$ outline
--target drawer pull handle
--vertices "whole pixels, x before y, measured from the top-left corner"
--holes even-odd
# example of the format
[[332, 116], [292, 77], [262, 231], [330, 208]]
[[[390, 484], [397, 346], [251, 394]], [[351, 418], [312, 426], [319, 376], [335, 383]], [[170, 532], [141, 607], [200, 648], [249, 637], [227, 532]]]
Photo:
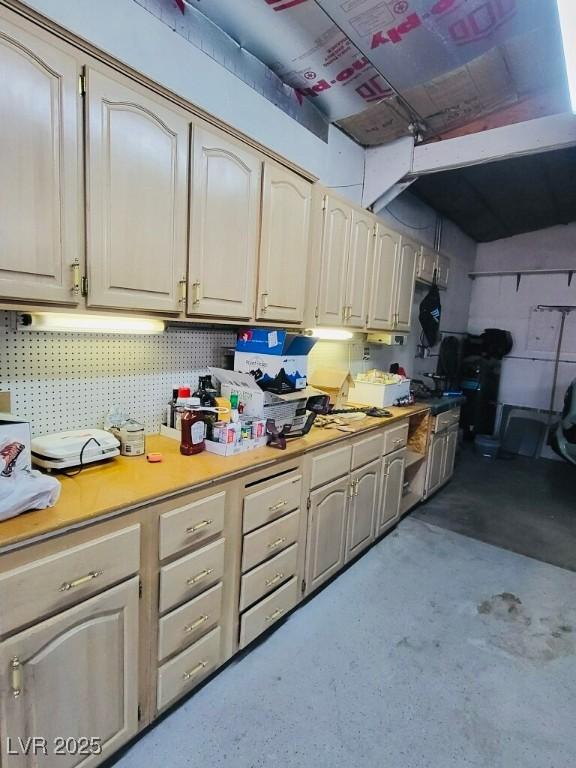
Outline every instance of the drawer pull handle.
[[68, 582], [63, 582], [58, 589], [59, 592], [66, 592], [77, 587], [82, 586], [87, 583], [97, 578], [103, 574], [103, 570], [99, 570], [97, 571], [91, 571], [87, 574], [72, 581]]
[[270, 587], [282, 580], [284, 578], [284, 574], [280, 572], [275, 574], [275, 576], [271, 578], [266, 580], [265, 583], [267, 587]]
[[283, 543], [287, 541], [287, 537], [281, 537], [276, 540], [272, 542], [267, 545], [269, 549], [275, 549], [282, 545]]
[[187, 580], [187, 584], [190, 586], [195, 584], [201, 581], [213, 573], [214, 568], [205, 569]]
[[186, 528], [186, 534], [193, 534], [202, 529], [212, 524], [214, 520], [207, 519], [209, 520], [203, 520], [193, 526]]
[[404, 441], [403, 440], [402, 438], [397, 438], [399, 439], [395, 439], [393, 442], [394, 445], [402, 445]]
[[20, 696], [22, 692], [22, 665], [18, 657], [13, 657], [10, 663], [11, 677], [11, 688], [13, 697], [16, 698]]
[[283, 608], [277, 608], [277, 609], [273, 611], [273, 613], [268, 616], [264, 617], [266, 622], [273, 621], [278, 618], [284, 613], [285, 609]]
[[183, 673], [182, 678], [184, 681], [188, 681], [195, 677], [199, 673], [208, 666], [208, 661], [201, 661], [194, 667], [190, 670]]
[[285, 500], [281, 500], [268, 508], [270, 512], [274, 512], [279, 510], [286, 506], [289, 503]]
[[208, 615], [203, 615], [189, 625], [185, 626], [184, 629], [185, 633], [190, 633], [194, 631], [204, 624], [204, 623], [208, 621], [209, 617]]

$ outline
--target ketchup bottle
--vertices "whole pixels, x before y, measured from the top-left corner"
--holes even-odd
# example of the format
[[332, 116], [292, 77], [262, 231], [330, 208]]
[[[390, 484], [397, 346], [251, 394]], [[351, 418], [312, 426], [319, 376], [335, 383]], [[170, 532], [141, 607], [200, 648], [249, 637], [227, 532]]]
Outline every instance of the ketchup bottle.
[[[186, 409], [182, 415], [181, 420], [181, 439], [180, 450], [181, 454], [189, 456], [197, 454], [205, 450], [205, 426], [203, 412], [199, 410]], [[189, 398], [189, 405], [193, 407], [200, 408], [200, 402], [199, 398]]]

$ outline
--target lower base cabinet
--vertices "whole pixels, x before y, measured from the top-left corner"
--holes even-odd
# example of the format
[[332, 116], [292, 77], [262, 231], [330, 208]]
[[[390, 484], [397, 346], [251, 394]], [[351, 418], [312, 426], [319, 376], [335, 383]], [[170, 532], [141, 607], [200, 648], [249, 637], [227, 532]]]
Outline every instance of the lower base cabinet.
[[2, 768], [31, 768], [38, 765], [44, 768], [89, 768], [111, 755], [136, 734], [138, 727], [138, 631], [139, 581], [136, 577], [13, 636], [0, 645], [2, 756]]
[[458, 439], [458, 424], [445, 431], [432, 436], [428, 457], [428, 463], [426, 477], [426, 486], [425, 495], [429, 496], [449, 480], [453, 473]]
[[350, 484], [348, 476], [334, 481], [311, 493], [310, 502], [308, 530], [307, 581], [307, 593], [314, 590], [343, 567], [345, 560], [347, 528], [347, 509]]
[[386, 456], [382, 460], [382, 488], [376, 524], [376, 535], [380, 535], [399, 517], [403, 488], [406, 451], [402, 449]]
[[345, 559], [347, 563], [369, 545], [374, 539], [374, 517], [377, 506], [378, 497], [380, 490], [381, 463], [379, 459], [351, 473], [351, 487], [348, 511], [348, 523], [347, 542]]

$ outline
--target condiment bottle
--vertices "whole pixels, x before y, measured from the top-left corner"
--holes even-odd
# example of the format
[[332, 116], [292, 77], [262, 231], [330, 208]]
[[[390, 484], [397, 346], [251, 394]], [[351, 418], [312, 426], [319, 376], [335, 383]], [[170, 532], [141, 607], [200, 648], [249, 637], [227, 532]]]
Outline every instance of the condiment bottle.
[[189, 407], [184, 412], [181, 417], [181, 439], [180, 450], [181, 454], [189, 456], [197, 454], [205, 450], [205, 426], [203, 413], [200, 409], [200, 402], [199, 398], [191, 397], [188, 402]]

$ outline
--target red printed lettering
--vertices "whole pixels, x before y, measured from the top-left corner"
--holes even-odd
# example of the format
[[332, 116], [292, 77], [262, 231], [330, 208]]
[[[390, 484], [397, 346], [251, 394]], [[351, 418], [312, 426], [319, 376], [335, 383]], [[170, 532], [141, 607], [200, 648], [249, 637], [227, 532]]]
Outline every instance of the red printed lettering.
[[309, 0], [264, 0], [268, 5], [273, 6], [273, 11], [282, 11], [301, 4]]
[[396, 44], [401, 42], [404, 36], [413, 30], [421, 26], [422, 23], [420, 17], [417, 13], [412, 13], [399, 25], [386, 30], [387, 38], [381, 30], [372, 36], [371, 49], [377, 48], [381, 45], [390, 42]]
[[488, 0], [473, 10], [465, 17], [456, 22], [449, 27], [449, 32], [453, 40], [459, 45], [468, 44], [489, 37], [503, 24], [516, 14], [516, 0]]
[[433, 15], [440, 15], [451, 9], [454, 4], [455, 4], [456, 0], [438, 0], [431, 8], [430, 10]]
[[354, 90], [367, 102], [371, 102], [378, 101], [392, 94], [392, 90], [384, 85], [384, 80], [380, 75], [376, 75], [359, 86]]
[[376, 49], [381, 45], [389, 42], [388, 38], [386, 38], [382, 31], [380, 31], [373, 35], [371, 43], [371, 49]]

